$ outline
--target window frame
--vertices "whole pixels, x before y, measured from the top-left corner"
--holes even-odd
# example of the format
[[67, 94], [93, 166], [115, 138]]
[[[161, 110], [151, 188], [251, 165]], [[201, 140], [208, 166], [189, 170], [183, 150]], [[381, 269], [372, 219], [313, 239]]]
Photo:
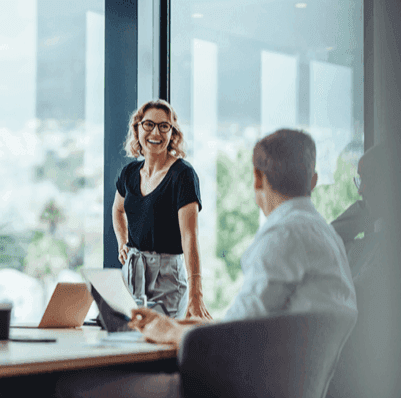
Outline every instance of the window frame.
[[[149, 95], [170, 101], [171, 93], [170, 81], [171, 72], [171, 0], [153, 0], [152, 4], [153, 22], [152, 30], [153, 34], [151, 51], [153, 67], [152, 72], [152, 88], [146, 89], [144, 94], [138, 90], [138, 72], [141, 62], [138, 56], [138, 36], [141, 23], [138, 19], [138, 7], [144, 6], [145, 2], [147, 8], [150, 0], [132, 0], [121, 2], [113, 0], [105, 0], [105, 117], [104, 160], [105, 164], [104, 181], [104, 268], [121, 268], [117, 256], [117, 242], [112, 224], [112, 206], [116, 189], [115, 183], [120, 171], [127, 161], [123, 153], [122, 144], [125, 139], [129, 114], [138, 107], [138, 96], [143, 101]], [[374, 125], [373, 76], [374, 47], [373, 16], [373, 0], [364, 0], [363, 6], [364, 52], [364, 102], [363, 106], [364, 126], [364, 147], [365, 151], [375, 144]], [[136, 34], [130, 35], [124, 34], [124, 30], [121, 25], [125, 26], [125, 29]], [[119, 57], [112, 56], [124, 47]], [[123, 103], [119, 100], [124, 97]]]
[[123, 145], [127, 132], [127, 127], [130, 113], [137, 108], [138, 87], [137, 83], [138, 57], [138, 0], [119, 2], [112, 0], [105, 0], [105, 83], [104, 102], [105, 106], [104, 115], [104, 198], [103, 233], [104, 251], [103, 268], [121, 268], [118, 258], [118, 246], [112, 223], [112, 210], [116, 189], [116, 181], [119, 173], [126, 162], [124, 156]]

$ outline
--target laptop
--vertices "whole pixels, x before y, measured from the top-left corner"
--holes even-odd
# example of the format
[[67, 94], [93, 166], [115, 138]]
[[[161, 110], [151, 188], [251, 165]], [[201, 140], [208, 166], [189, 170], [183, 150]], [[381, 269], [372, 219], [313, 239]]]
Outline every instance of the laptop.
[[86, 283], [72, 283], [62, 282], [57, 284], [52, 296], [40, 321], [19, 322], [11, 323], [11, 327], [26, 328], [72, 328], [81, 327], [90, 308], [93, 301], [93, 298], [88, 289]]
[[[129, 290], [123, 277], [121, 269], [82, 269], [81, 272], [96, 303], [99, 310], [98, 320], [103, 329], [107, 330], [109, 337], [137, 337], [139, 333], [129, 328], [127, 323], [131, 318], [131, 310], [143, 305], [142, 301], [135, 298]], [[147, 307], [166, 315], [170, 315], [162, 302], [147, 302]], [[121, 333], [131, 333], [125, 336], [115, 335], [116, 332]]]

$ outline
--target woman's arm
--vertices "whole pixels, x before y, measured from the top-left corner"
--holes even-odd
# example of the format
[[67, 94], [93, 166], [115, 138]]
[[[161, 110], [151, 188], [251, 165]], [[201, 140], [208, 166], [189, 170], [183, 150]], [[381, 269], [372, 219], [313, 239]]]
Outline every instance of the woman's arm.
[[198, 202], [193, 202], [179, 209], [178, 215], [182, 245], [188, 277], [189, 297], [189, 302], [186, 317], [196, 317], [212, 319], [203, 301], [202, 285], [200, 263], [199, 249], [197, 233], [198, 229]]
[[121, 264], [124, 264], [127, 257], [128, 252], [128, 248], [126, 245], [128, 241], [128, 225], [124, 207], [124, 198], [116, 191], [115, 197], [112, 209], [112, 218], [113, 226], [116, 236], [118, 244], [118, 249], [119, 251], [118, 258]]

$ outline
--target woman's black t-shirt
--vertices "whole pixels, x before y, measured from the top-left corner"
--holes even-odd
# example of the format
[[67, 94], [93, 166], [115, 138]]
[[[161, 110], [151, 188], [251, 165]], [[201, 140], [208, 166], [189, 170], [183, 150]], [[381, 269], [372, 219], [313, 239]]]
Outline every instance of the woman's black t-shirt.
[[128, 222], [128, 246], [135, 247], [141, 251], [154, 251], [158, 253], [179, 254], [183, 253], [181, 242], [178, 214], [180, 208], [192, 202], [198, 202], [200, 211], [202, 207], [198, 177], [191, 164], [182, 159], [178, 159], [170, 168], [160, 184], [148, 195], [143, 196], [140, 189], [140, 170], [144, 164], [144, 160], [131, 162], [123, 168], [116, 184], [119, 194], [125, 198], [124, 207]]

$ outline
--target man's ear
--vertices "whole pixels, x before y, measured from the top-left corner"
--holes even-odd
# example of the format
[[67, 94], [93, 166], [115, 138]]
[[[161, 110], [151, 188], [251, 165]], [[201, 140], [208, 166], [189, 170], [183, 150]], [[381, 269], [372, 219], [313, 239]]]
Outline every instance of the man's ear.
[[311, 184], [311, 191], [313, 191], [313, 190], [316, 186], [318, 178], [318, 175], [316, 171], [312, 177]]
[[263, 187], [263, 176], [262, 172], [254, 167], [253, 171], [254, 173], [254, 189], [257, 190], [262, 189]]

